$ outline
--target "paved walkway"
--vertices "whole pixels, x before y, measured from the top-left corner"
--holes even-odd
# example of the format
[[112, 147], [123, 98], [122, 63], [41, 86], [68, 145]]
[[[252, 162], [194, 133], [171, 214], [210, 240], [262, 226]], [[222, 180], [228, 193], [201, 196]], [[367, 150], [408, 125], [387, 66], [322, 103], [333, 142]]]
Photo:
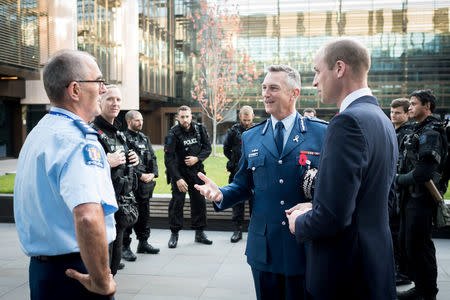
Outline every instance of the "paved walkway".
[[[118, 288], [116, 299], [121, 300], [147, 300], [172, 299], [183, 300], [232, 299], [241, 300], [256, 299], [250, 269], [247, 264], [244, 253], [245, 245], [244, 241], [234, 244], [229, 242], [231, 232], [207, 232], [208, 236], [215, 242], [210, 246], [194, 243], [194, 232], [190, 230], [180, 232], [179, 246], [175, 249], [167, 249], [167, 242], [170, 234], [168, 230], [157, 229], [152, 231], [151, 243], [162, 249], [159, 255], [138, 254], [137, 262], [126, 262], [126, 267], [118, 273], [116, 277]], [[29, 299], [28, 276], [28, 266], [29, 260], [23, 253], [20, 248], [14, 224], [0, 224], [0, 235], [2, 239], [2, 245], [0, 249], [0, 299], [22, 300]], [[450, 299], [450, 240], [444, 239], [436, 239], [437, 256], [439, 265], [438, 286], [440, 290], [437, 300]], [[137, 243], [133, 239], [132, 248], [136, 249]]]
[[17, 159], [13, 158], [8, 158], [6, 159], [0, 159], [0, 176], [4, 175], [7, 173], [16, 173], [17, 163]]

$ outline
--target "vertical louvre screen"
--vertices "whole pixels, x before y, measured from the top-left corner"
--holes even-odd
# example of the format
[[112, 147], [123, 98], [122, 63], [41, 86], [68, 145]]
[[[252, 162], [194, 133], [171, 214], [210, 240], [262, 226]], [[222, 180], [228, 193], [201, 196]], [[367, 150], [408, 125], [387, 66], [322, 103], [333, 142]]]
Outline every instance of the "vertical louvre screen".
[[39, 56], [40, 52], [39, 41], [39, 17], [38, 0], [0, 0], [0, 63], [11, 65], [11, 66], [25, 68], [30, 70], [37, 71], [39, 67]]

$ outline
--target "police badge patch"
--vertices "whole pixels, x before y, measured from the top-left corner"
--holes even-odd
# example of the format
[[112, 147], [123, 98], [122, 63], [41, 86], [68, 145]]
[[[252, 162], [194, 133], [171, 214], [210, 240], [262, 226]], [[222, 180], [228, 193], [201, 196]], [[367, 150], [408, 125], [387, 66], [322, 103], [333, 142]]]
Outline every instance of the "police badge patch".
[[86, 165], [92, 165], [103, 168], [104, 166], [103, 160], [101, 156], [100, 151], [97, 146], [96, 146], [92, 144], [88, 144], [84, 146], [83, 151], [84, 156]]
[[426, 140], [426, 135], [422, 135], [420, 138], [420, 144], [425, 144], [427, 139]]

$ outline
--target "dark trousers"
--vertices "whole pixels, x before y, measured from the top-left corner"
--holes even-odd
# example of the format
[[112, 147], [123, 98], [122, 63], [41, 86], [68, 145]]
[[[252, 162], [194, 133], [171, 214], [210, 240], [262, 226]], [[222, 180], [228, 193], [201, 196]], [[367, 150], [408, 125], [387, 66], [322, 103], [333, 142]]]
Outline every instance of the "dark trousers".
[[435, 252], [435, 247], [431, 238], [432, 224], [432, 220], [435, 210], [435, 204], [431, 198], [414, 198], [410, 197], [404, 208], [403, 206], [401, 212], [400, 235], [399, 239], [400, 247], [406, 254], [407, 262], [407, 275], [414, 281], [416, 289], [423, 297], [432, 296], [436, 295], [438, 291], [437, 286], [437, 266]]
[[252, 267], [252, 272], [254, 280], [255, 289], [258, 300], [304, 300], [309, 299], [308, 296], [305, 285], [305, 277], [300, 275], [296, 276], [286, 276], [282, 274], [278, 274], [257, 270]]
[[119, 226], [117, 222], [116, 224], [116, 238], [114, 242], [112, 243], [111, 258], [111, 264], [110, 266], [111, 270], [112, 275], [116, 275], [121, 259], [122, 253], [123, 236], [124, 234], [125, 228]]
[[406, 274], [406, 254], [402, 251], [399, 243], [400, 221], [400, 214], [394, 213], [390, 215], [389, 222], [391, 233], [393, 244], [394, 255], [396, 268], [396, 271], [402, 274]]
[[[191, 221], [191, 227], [196, 230], [202, 230], [206, 227], [207, 223], [206, 218], [206, 199], [202, 196], [198, 190], [194, 188], [194, 184], [204, 184], [199, 180], [191, 179], [191, 180], [184, 178], [188, 185], [188, 192], [190, 197]], [[170, 228], [172, 232], [177, 232], [183, 228], [183, 209], [185, 201], [185, 192], [180, 192], [176, 184], [176, 182], [172, 182], [172, 198], [169, 204], [168, 213], [169, 211], [169, 222]]]
[[138, 211], [139, 213], [137, 221], [134, 225], [129, 227], [124, 231], [123, 240], [123, 247], [129, 247], [131, 243], [131, 236], [133, 227], [139, 241], [147, 241], [150, 235], [150, 211], [149, 213], [150, 205], [150, 201], [151, 195], [147, 198], [142, 198], [138, 197], [137, 192], [135, 196], [138, 206]]
[[[236, 228], [240, 228], [244, 220], [245, 214], [245, 201], [244, 203], [240, 203], [232, 207], [232, 221]], [[250, 215], [251, 216], [254, 198], [252, 197], [247, 201], [249, 201]], [[232, 182], [237, 171], [237, 169], [235, 172], [231, 172], [229, 176], [229, 183], [231, 183]]]
[[36, 258], [32, 257], [30, 261], [29, 272], [29, 280], [31, 300], [58, 300], [62, 299], [73, 300], [86, 299], [91, 300], [109, 299], [109, 297], [96, 294], [90, 292], [76, 280], [68, 277], [65, 275], [65, 271], [70, 268], [76, 270], [81, 273], [87, 274], [87, 271], [81, 259], [81, 258], [62, 261], [41, 261]]

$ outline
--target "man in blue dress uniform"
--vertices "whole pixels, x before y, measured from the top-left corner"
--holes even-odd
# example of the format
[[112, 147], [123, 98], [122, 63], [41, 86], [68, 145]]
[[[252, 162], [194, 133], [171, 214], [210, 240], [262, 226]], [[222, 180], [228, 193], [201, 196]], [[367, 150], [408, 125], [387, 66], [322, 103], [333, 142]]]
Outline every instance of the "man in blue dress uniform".
[[116, 290], [116, 284], [110, 272], [108, 257], [108, 244], [115, 240], [114, 212], [118, 209], [110, 176], [110, 168], [103, 150], [97, 139], [97, 133], [85, 123], [94, 119], [95, 115], [99, 114], [99, 96], [106, 91], [101, 73], [93, 57], [84, 52], [66, 50], [57, 53], [49, 60], [44, 69], [43, 76], [45, 90], [53, 106], [50, 111], [29, 134], [19, 156], [14, 195], [14, 209], [16, 225], [22, 250], [30, 257], [29, 278], [31, 299], [108, 299], [113, 296]]
[[295, 237], [290, 233], [285, 211], [298, 203], [307, 201], [302, 190], [303, 176], [306, 170], [318, 167], [319, 157], [327, 125], [318, 119], [303, 118], [296, 112], [295, 104], [300, 92], [300, 74], [289, 66], [275, 65], [270, 67], [262, 85], [262, 91], [266, 112], [272, 115], [269, 119], [245, 131], [242, 136], [242, 154], [239, 164], [239, 170], [230, 185], [220, 188], [203, 174], [199, 173], [199, 177], [204, 181], [205, 185], [196, 185], [202, 194], [213, 201], [216, 210], [223, 210], [250, 198], [254, 189], [254, 204], [248, 232], [248, 237], [246, 250], [247, 260], [252, 269], [257, 299], [307, 299], [305, 285], [305, 246], [295, 241]]

